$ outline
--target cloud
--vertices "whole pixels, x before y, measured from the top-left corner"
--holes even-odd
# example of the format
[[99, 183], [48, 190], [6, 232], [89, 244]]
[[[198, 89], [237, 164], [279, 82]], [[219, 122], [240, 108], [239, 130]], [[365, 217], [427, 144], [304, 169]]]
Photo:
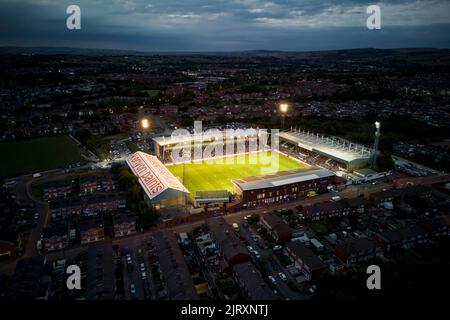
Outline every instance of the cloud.
[[448, 25], [450, 10], [450, 2], [446, 0], [382, 0], [378, 2], [382, 10], [382, 30], [370, 31], [365, 28], [367, 0], [320, 1], [314, 0], [125, 0], [76, 0], [82, 12], [82, 30], [71, 32], [65, 28], [66, 7], [74, 1], [61, 0], [0, 0], [2, 4], [0, 15], [0, 45], [42, 45], [101, 46], [111, 48], [165, 51], [236, 50], [259, 49], [301, 50], [354, 47], [385, 47], [389, 44], [396, 46], [435, 46], [444, 47], [449, 46]]

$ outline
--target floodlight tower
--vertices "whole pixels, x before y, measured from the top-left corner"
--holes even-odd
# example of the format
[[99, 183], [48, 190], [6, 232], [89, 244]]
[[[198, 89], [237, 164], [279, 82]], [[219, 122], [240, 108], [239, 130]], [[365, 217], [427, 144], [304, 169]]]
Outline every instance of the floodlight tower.
[[149, 136], [149, 132], [151, 127], [151, 123], [149, 119], [145, 117], [144, 117], [140, 119], [140, 125], [142, 133], [142, 139], [146, 144]]
[[286, 103], [281, 103], [279, 107], [279, 108], [281, 115], [282, 120], [281, 127], [282, 131], [284, 128], [284, 122], [286, 113], [288, 110], [288, 104]]
[[146, 130], [147, 129], [150, 127], [150, 124], [148, 119], [147, 118], [143, 118], [141, 121], [141, 125], [142, 129]]
[[379, 147], [380, 131], [381, 123], [378, 121], [377, 121], [373, 124], [375, 124], [375, 136], [373, 149], [373, 153], [370, 164], [371, 168], [375, 169], [377, 164], [377, 159], [379, 151]]

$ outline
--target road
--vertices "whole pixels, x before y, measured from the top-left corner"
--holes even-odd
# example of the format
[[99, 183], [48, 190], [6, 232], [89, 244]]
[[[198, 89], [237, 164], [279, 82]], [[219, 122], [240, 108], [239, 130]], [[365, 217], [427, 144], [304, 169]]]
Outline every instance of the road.
[[48, 203], [35, 198], [32, 194], [31, 187], [32, 180], [27, 178], [17, 179], [16, 190], [17, 200], [21, 203], [27, 205], [34, 205], [34, 212], [39, 214], [39, 218], [36, 222], [36, 224], [32, 229], [25, 246], [22, 258], [29, 258], [38, 255], [39, 253], [36, 246], [37, 241], [40, 239], [47, 219], [48, 211]]
[[[393, 183], [380, 183], [375, 185], [368, 185], [350, 186], [345, 190], [338, 193], [328, 193], [316, 196], [317, 197], [303, 199], [270, 206], [271, 207], [263, 207], [255, 209], [249, 209], [240, 211], [240, 212], [228, 214], [222, 217], [229, 223], [239, 223], [247, 215], [253, 214], [259, 215], [266, 212], [285, 208], [288, 209], [294, 209], [300, 205], [305, 206], [323, 202], [330, 201], [331, 197], [337, 195], [341, 196], [343, 198], [353, 198], [362, 194], [366, 197], [375, 192], [383, 191], [381, 190], [392, 188]], [[203, 221], [196, 222], [170, 227], [169, 229], [176, 233], [187, 232], [198, 226], [202, 225]]]
[[[284, 267], [275, 255], [271, 249], [264, 245], [262, 249], [263, 240], [258, 236], [258, 240], [258, 241], [253, 240], [252, 236], [257, 236], [257, 234], [250, 228], [244, 228], [241, 224], [240, 229], [240, 236], [244, 237], [249, 244], [251, 246], [259, 252], [262, 258], [263, 263], [268, 276], [270, 275], [274, 277], [277, 281], [276, 285], [276, 289], [280, 297], [284, 299], [299, 300], [303, 300], [307, 297], [299, 291], [294, 290], [290, 288], [287, 284], [289, 281], [293, 286], [299, 288], [296, 284], [295, 280], [290, 274]], [[280, 272], [284, 273], [287, 276], [288, 280], [284, 281], [280, 278], [278, 274]], [[253, 254], [252, 253], [252, 257], [255, 258]]]
[[130, 285], [133, 283], [136, 289], [136, 293], [132, 297], [140, 300], [144, 300], [144, 292], [143, 285], [139, 268], [138, 257], [136, 248], [125, 248], [125, 252], [131, 253], [131, 257], [132, 261], [129, 265], [124, 258], [124, 262], [126, 266], [125, 271], [126, 274], [124, 278], [125, 288], [126, 292], [130, 295]]
[[[263, 207], [254, 209], [248, 209], [235, 213], [228, 214], [222, 217], [230, 224], [241, 222], [246, 215], [260, 215], [264, 212], [286, 208], [287, 209], [294, 209], [299, 205], [306, 206], [329, 201], [332, 196], [338, 195], [342, 198], [352, 198], [360, 196], [362, 194], [365, 198], [369, 198], [371, 194], [385, 190], [396, 188], [403, 188], [412, 185], [417, 185], [421, 184], [426, 185], [442, 182], [450, 180], [450, 174], [442, 175], [423, 177], [408, 177], [396, 179], [388, 182], [378, 182], [374, 184], [350, 185], [344, 190], [337, 193], [327, 193], [310, 198], [306, 198], [267, 207]], [[188, 232], [194, 228], [202, 225], [203, 221], [195, 222], [168, 227], [175, 233]]]

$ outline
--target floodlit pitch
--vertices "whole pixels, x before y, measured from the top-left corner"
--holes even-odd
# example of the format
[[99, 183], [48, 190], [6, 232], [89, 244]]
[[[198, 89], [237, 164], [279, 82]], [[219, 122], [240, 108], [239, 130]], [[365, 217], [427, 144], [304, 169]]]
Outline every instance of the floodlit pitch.
[[168, 166], [168, 168], [184, 185], [190, 192], [191, 199], [195, 197], [195, 192], [199, 190], [227, 190], [232, 192], [234, 188], [231, 180], [265, 173], [271, 173], [279, 171], [287, 170], [305, 166], [305, 165], [282, 154], [278, 154], [278, 166], [271, 166], [275, 169], [270, 170], [271, 167], [263, 160], [261, 163], [259, 160], [261, 156], [270, 156], [271, 152], [261, 152], [259, 153], [231, 156], [233, 161], [220, 161], [216, 164], [214, 159], [206, 160], [202, 162], [185, 164], [183, 169], [183, 164]]

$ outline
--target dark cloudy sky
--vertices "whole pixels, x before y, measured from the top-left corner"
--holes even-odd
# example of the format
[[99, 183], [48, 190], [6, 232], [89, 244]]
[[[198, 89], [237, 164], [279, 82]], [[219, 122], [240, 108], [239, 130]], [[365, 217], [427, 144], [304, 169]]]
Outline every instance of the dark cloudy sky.
[[[387, 0], [383, 1], [345, 0], [270, 0], [69, 0], [0, 0], [0, 46], [58, 46], [156, 51], [227, 51], [265, 49], [272, 50], [317, 50], [370, 47], [384, 48], [401, 47], [450, 47], [450, 0]], [[382, 30], [368, 30], [366, 26], [366, 7], [372, 4], [378, 4], [382, 11]], [[81, 30], [69, 31], [66, 27], [66, 7], [72, 3], [81, 7]]]

